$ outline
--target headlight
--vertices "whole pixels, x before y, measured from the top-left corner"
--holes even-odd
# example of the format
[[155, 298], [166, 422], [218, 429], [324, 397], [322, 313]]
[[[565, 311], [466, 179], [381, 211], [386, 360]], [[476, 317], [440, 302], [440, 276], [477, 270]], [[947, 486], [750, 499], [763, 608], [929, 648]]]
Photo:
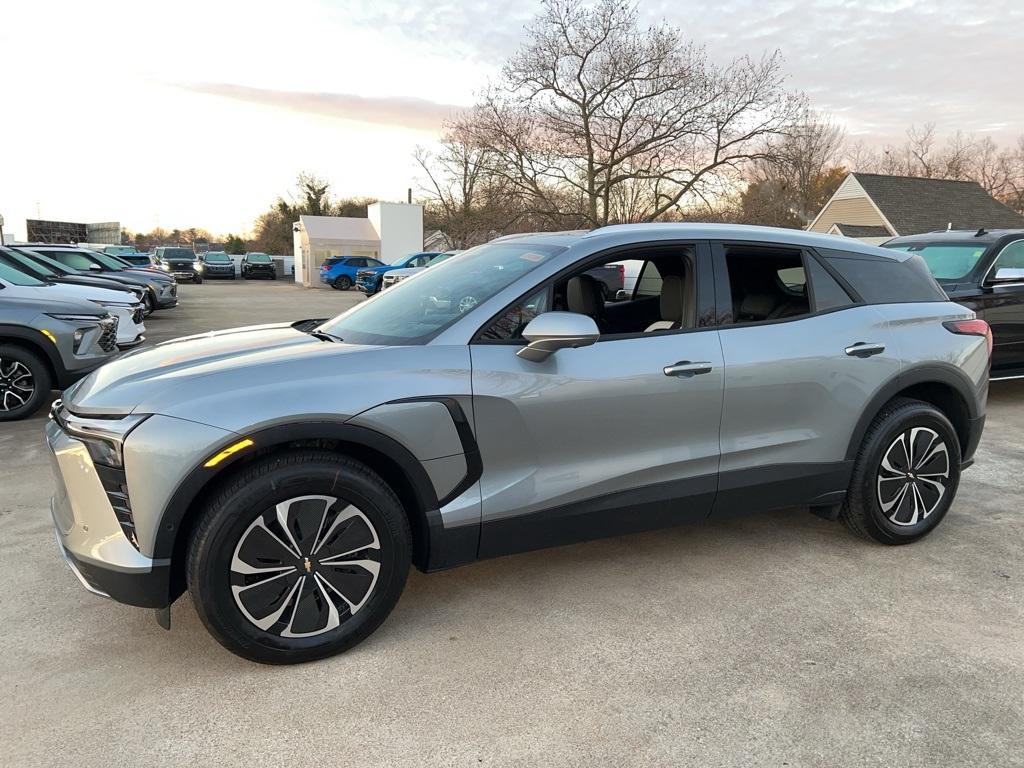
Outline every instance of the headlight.
[[170, 269], [169, 265], [163, 262], [162, 261], [159, 265], [160, 269], [164, 271], [170, 271]]
[[96, 300], [91, 300], [95, 303], [101, 306], [119, 308], [131, 308], [135, 306], [135, 302], [115, 302]]
[[111, 418], [87, 418], [76, 416], [63, 408], [50, 413], [60, 426], [86, 446], [94, 463], [117, 468], [123, 467], [123, 444], [130, 431], [148, 417], [148, 415], [133, 415]]
[[68, 322], [93, 322], [98, 323], [107, 316], [104, 314], [97, 315], [87, 314], [69, 314], [45, 313], [50, 317]]
[[196, 271], [202, 271], [204, 267], [204, 263], [200, 260], [193, 261], [193, 269]]

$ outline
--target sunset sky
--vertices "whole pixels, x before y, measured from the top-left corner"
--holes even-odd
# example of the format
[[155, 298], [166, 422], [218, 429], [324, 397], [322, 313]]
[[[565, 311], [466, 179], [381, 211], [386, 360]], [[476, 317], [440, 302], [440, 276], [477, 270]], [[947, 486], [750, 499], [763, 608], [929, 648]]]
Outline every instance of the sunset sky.
[[[523, 23], [538, 10], [533, 3], [291, 0], [287, 2], [183, 0], [173, 3], [7, 0], [0, 16], [0, 102], [7, 114], [0, 121], [0, 213], [8, 220], [4, 230], [23, 236], [27, 216], [86, 221], [119, 220], [131, 230], [200, 226], [219, 234], [246, 231], [276, 195], [289, 190], [298, 171], [310, 170], [332, 181], [335, 196], [364, 195], [399, 201], [418, 182], [412, 154], [416, 146], [432, 143], [445, 116], [470, 102], [520, 40]], [[1024, 57], [1024, 3], [1014, 0], [978, 3], [931, 0], [780, 2], [725, 0], [716, 4], [640, 0], [644, 21], [668, 20], [707, 48], [713, 60], [781, 48], [793, 87], [807, 91], [815, 108], [831, 112], [852, 137], [876, 143], [898, 139], [910, 123], [936, 122], [940, 134], [962, 129], [1008, 142], [1024, 131], [1024, 99], [1020, 99]]]

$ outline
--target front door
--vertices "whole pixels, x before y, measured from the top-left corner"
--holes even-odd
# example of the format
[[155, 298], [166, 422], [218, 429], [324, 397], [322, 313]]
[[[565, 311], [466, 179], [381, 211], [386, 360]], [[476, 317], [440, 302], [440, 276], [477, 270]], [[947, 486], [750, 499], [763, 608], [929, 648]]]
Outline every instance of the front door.
[[485, 557], [705, 518], [709, 514], [717, 487], [724, 374], [719, 332], [711, 327], [649, 333], [607, 334], [590, 347], [559, 350], [541, 363], [518, 358], [516, 343], [471, 344], [472, 379], [476, 432], [483, 464], [480, 557]]

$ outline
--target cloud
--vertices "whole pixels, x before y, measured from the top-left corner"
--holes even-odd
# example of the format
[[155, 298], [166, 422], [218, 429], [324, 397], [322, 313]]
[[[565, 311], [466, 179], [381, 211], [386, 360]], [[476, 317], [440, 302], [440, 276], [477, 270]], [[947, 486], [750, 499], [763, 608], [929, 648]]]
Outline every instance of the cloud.
[[193, 92], [257, 104], [291, 111], [322, 115], [339, 119], [401, 127], [427, 131], [438, 131], [446, 120], [458, 113], [463, 107], [412, 97], [368, 97], [345, 93], [309, 92], [257, 88], [226, 83], [176, 83], [176, 87]]

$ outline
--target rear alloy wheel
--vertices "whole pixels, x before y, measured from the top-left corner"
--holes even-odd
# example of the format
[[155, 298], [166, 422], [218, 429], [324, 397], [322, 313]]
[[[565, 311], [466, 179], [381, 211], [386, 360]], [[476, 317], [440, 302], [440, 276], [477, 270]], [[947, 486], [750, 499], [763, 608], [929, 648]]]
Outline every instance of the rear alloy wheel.
[[51, 378], [48, 370], [42, 360], [34, 353], [24, 348], [11, 345], [0, 345], [0, 421], [12, 421], [28, 417], [37, 411], [50, 390]]
[[346, 650], [371, 634], [390, 613], [404, 586], [411, 558], [411, 534], [402, 506], [384, 481], [363, 464], [327, 451], [305, 450], [272, 455], [240, 471], [219, 496], [210, 503], [191, 542], [187, 565], [189, 589], [201, 619], [217, 640], [234, 653], [258, 662], [285, 664], [319, 659]]
[[349, 290], [352, 285], [352, 280], [348, 276], [342, 275], [335, 279], [332, 285], [333, 288], [344, 291]]
[[932, 404], [901, 398], [887, 405], [869, 427], [855, 465], [852, 482], [839, 518], [856, 533], [886, 544], [906, 544], [917, 540], [931, 532], [941, 521], [950, 508], [958, 487], [961, 459], [959, 439], [948, 418]]

